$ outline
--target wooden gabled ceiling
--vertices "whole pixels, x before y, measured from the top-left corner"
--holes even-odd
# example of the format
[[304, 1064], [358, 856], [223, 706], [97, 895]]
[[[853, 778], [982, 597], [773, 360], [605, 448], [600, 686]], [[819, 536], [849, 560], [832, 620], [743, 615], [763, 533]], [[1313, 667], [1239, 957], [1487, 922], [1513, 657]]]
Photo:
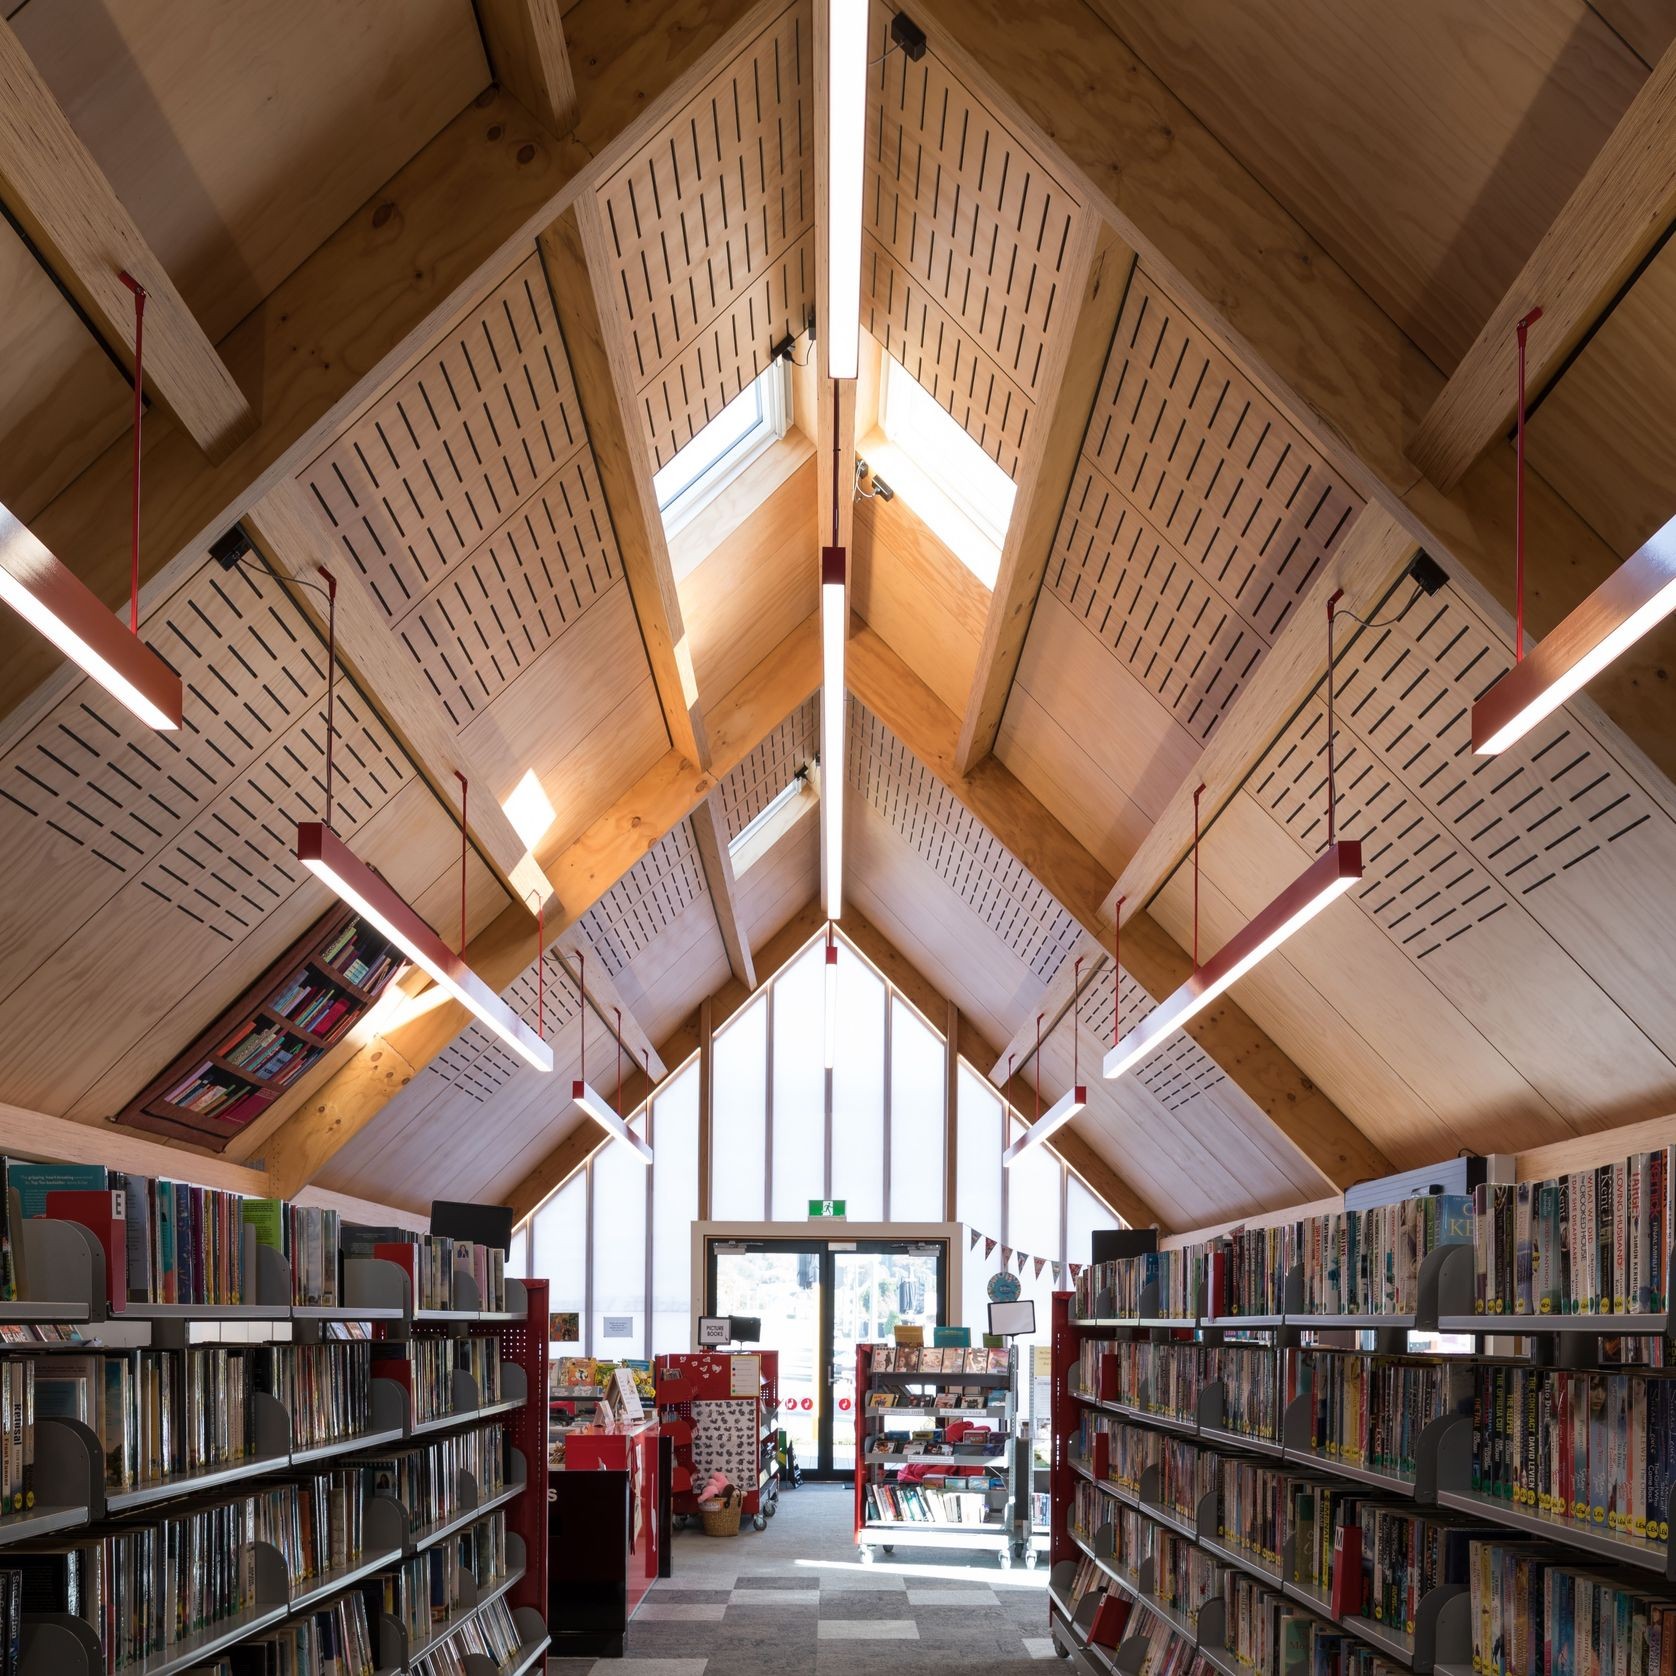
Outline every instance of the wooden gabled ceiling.
[[[1433, 489], [1403, 457], [1403, 442], [1667, 44], [1628, 7], [1334, 9], [1305, 0], [1179, 16], [1139, 3], [925, 4], [929, 54], [890, 52], [884, 3], [874, 5], [862, 294], [868, 345], [914, 375], [1021, 488], [994, 599], [901, 497], [857, 508], [846, 879], [858, 915], [954, 1001], [1028, 1110], [1038, 1013], [1047, 1099], [1079, 1069], [1093, 1098], [1074, 1128], [1139, 1213], [1183, 1227], [1312, 1197], [1366, 1173], [1504, 1141], [1510, 1121], [1554, 1137], [1667, 1111], [1676, 1088], [1676, 996], [1664, 969], [1676, 845], [1666, 631], [1510, 755], [1482, 765], [1464, 751], [1465, 710], [1507, 658], [1505, 450], [1493, 446], [1456, 489]], [[340, 698], [353, 726], [340, 819], [361, 850], [453, 934], [452, 772], [472, 778], [471, 956], [523, 1015], [534, 1016], [534, 929], [516, 881], [546, 874], [551, 1079], [522, 1070], [456, 1008], [418, 998], [251, 1137], [278, 1173], [412, 1206], [449, 1190], [521, 1201], [582, 1154], [564, 1092], [580, 1058], [571, 956], [587, 955], [589, 1078], [616, 1088], [616, 1045], [685, 1044], [700, 1000], [748, 985], [750, 955], [801, 934], [820, 879], [813, 786], [734, 878], [725, 848], [814, 757], [817, 391], [799, 371], [792, 431], [684, 532], [664, 538], [649, 477], [811, 320], [817, 296], [814, 19], [809, 3], [649, 4], [631, 34], [607, 0], [567, 10], [578, 126], [557, 139], [499, 91], [469, 6], [429, 0], [394, 19], [291, 6], [259, 66], [255, 7], [200, 42], [227, 86], [268, 87], [284, 117], [257, 145], [222, 104], [190, 104], [182, 41], [135, 0], [74, 41], [32, 0], [10, 21], [260, 412], [253, 439], [213, 468], [162, 418], [147, 466], [162, 483], [144, 631], [188, 675], [195, 725], [162, 746], [63, 676], [14, 710], [0, 760], [0, 821], [33, 872], [0, 909], [0, 1099], [93, 1121], [170, 1057], [324, 905], [280, 840], [318, 792], [322, 647], [310, 576], [325, 560], [351, 596]], [[1542, 628], [1676, 507], [1652, 437], [1676, 387], [1668, 256], [1658, 252], [1551, 387], [1532, 421], [1534, 621]], [[1, 228], [26, 318], [0, 394], [1, 495], [114, 595], [124, 552], [123, 376]], [[1364, 617], [1341, 663], [1339, 823], [1369, 855], [1365, 885], [1117, 1085], [1095, 1075], [1117, 998], [1130, 1023], [1180, 978], [1193, 940], [1184, 799], [1207, 777], [1200, 940], [1216, 947], [1321, 845], [1323, 599], [1339, 583]], [[531, 768], [557, 812], [525, 858], [497, 804]], [[250, 513], [261, 553], [229, 573], [205, 559], [208, 538]], [[1448, 578], [1429, 598], [1401, 578], [1422, 543]], [[45, 663], [26, 646], [6, 677], [19, 701]], [[375, 145], [336, 146], [351, 94]], [[1116, 896], [1127, 892], [1123, 974], [1107, 954]]]

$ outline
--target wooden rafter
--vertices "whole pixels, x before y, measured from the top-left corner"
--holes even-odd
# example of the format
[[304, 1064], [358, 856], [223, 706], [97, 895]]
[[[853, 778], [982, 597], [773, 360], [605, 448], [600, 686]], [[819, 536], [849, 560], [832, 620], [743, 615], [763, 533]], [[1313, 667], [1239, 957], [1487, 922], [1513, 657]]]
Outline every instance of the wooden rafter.
[[971, 691], [966, 704], [955, 759], [959, 772], [968, 773], [993, 750], [1101, 381], [1135, 257], [1091, 212], [1083, 212], [1063, 270], [1078, 303], [1061, 314], [1041, 372], [1036, 417], [1021, 462], [1018, 493], [1002, 552]]
[[578, 114], [577, 90], [565, 37], [560, 0], [478, 0], [478, 12], [492, 69], [499, 83], [553, 134], [565, 134], [575, 127]]
[[[390, 1098], [468, 1026], [471, 1014], [450, 1000], [406, 1018], [366, 1044], [279, 1129], [269, 1147], [269, 1166], [293, 1188], [314, 1179], [339, 1149], [369, 1124]], [[672, 748], [567, 847], [539, 857], [559, 898], [545, 925], [549, 946], [565, 937], [578, 919], [669, 831], [689, 818], [714, 788], [715, 780]], [[727, 773], [773, 728], [808, 697], [819, 677], [813, 621], [789, 636], [716, 706], [717, 774]], [[471, 945], [472, 965], [492, 988], [503, 989], [526, 969], [535, 953], [527, 914], [510, 905]], [[645, 1041], [625, 1034], [625, 1046], [636, 1063]]]
[[[848, 676], [851, 689], [1100, 945], [1109, 942], [1110, 929], [1101, 912], [1113, 880], [1095, 857], [993, 756], [969, 776], [954, 767], [959, 721], [873, 631], [863, 629], [851, 637]], [[1340, 1186], [1388, 1168], [1380, 1152], [1238, 1006], [1227, 997], [1193, 1021], [1187, 1031], [1306, 1160]], [[1188, 957], [1143, 913], [1124, 948], [1124, 966], [1148, 993], [1159, 999], [1178, 986], [1189, 965]]]
[[691, 817], [692, 830], [718, 927], [733, 976], [754, 990], [756, 982], [749, 943], [740, 916], [736, 883], [726, 830], [721, 818], [718, 793], [713, 792], [703, 800]]
[[709, 752], [678, 592], [653, 485], [655, 466], [644, 426], [638, 422], [632, 372], [623, 333], [608, 328], [598, 303], [612, 285], [609, 241], [597, 199], [587, 193], [542, 234], [539, 243], [586, 428], [672, 745], [697, 766], [708, 767]]
[[147, 391], [159, 398], [203, 453], [219, 461], [255, 426], [255, 416], [244, 393], [71, 125], [10, 26], [0, 20], [0, 199], [103, 337], [131, 366], [134, 346], [134, 298], [118, 277], [125, 270], [146, 289], [144, 360]]
[[[336, 643], [340, 668], [360, 689], [439, 799], [452, 809], [458, 793], [453, 776], [460, 772], [473, 784], [487, 785], [466, 742], [448, 723], [438, 699], [369, 596], [352, 577], [342, 577], [337, 600]], [[318, 590], [317, 559], [333, 548], [333, 534], [315, 505], [293, 479], [277, 485], [251, 511], [244, 523], [255, 545], [323, 639], [328, 631], [326, 604]], [[478, 850], [514, 900], [526, 902], [533, 913], [536, 900], [549, 901], [554, 891], [544, 872], [526, 852], [496, 798], [482, 794], [469, 804], [469, 830]]]
[[1480, 454], [1511, 426], [1516, 401], [1515, 326], [1531, 309], [1540, 305], [1543, 315], [1528, 331], [1527, 388], [1538, 393], [1612, 302], [1618, 291], [1676, 218], [1676, 48], [1667, 49], [1421, 421], [1409, 449], [1410, 457], [1441, 490], [1452, 490]]

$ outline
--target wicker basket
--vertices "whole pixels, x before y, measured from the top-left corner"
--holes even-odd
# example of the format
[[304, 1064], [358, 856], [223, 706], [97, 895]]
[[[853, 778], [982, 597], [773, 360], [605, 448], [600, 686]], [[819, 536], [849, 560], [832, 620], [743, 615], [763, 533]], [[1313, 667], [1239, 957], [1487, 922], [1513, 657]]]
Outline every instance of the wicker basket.
[[723, 1502], [710, 1504], [698, 1504], [705, 1534], [712, 1537], [731, 1537], [739, 1535], [743, 1497], [733, 1497]]

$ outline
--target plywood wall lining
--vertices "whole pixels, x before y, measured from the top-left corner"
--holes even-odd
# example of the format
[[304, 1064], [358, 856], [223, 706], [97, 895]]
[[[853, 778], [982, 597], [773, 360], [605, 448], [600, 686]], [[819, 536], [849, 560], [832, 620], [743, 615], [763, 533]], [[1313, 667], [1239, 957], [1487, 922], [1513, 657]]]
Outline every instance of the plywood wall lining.
[[719, 787], [723, 824], [731, 842], [789, 785], [799, 772], [818, 758], [818, 695], [813, 695], [781, 722], [723, 779]]

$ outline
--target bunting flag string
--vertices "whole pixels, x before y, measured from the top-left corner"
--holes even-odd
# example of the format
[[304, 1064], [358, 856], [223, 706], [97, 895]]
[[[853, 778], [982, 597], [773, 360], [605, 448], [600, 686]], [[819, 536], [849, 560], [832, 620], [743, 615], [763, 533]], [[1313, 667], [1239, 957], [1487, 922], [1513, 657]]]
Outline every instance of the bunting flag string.
[[986, 1261], [995, 1250], [997, 1243], [995, 1239], [985, 1236], [984, 1245], [984, 1252]]
[[1016, 1254], [1016, 1267], [1018, 1272], [1022, 1273], [1028, 1258], [1028, 1254], [1019, 1250]]
[[1010, 1266], [1013, 1255], [1013, 1248], [1009, 1246], [1003, 1245], [1000, 1250], [1001, 1260], [1001, 1266], [1003, 1270]]
[[1035, 1277], [1040, 1277], [1047, 1262], [1046, 1258], [1037, 1256], [1032, 1259], [1034, 1267], [1033, 1272]]
[[975, 1247], [981, 1236], [980, 1230], [972, 1229], [969, 1232], [969, 1250]]

